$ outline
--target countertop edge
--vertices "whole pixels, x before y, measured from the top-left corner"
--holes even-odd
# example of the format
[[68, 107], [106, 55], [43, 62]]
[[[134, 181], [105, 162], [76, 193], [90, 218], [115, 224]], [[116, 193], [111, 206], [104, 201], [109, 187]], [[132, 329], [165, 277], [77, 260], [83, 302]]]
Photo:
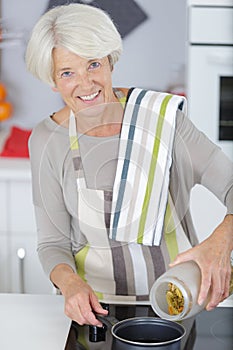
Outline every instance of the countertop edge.
[[10, 158], [0, 157], [0, 180], [16, 180], [20, 181], [24, 180], [29, 181], [31, 180], [31, 173], [30, 160], [27, 158]]

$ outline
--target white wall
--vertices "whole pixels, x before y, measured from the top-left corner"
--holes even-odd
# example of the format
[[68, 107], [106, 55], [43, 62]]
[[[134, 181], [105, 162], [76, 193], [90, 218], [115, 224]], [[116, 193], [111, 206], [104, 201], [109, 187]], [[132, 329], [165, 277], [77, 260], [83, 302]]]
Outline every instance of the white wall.
[[[135, 0], [145, 11], [149, 16], [148, 20], [143, 23], [124, 39], [124, 51], [121, 59], [115, 67], [113, 78], [114, 85], [119, 86], [137, 86], [165, 91], [174, 79], [174, 71], [178, 68], [184, 68], [185, 62], [186, 16], [186, 0]], [[30, 128], [62, 106], [62, 102], [58, 94], [51, 91], [49, 87], [32, 77], [26, 70], [24, 62], [24, 53], [25, 47], [23, 45], [9, 47], [2, 50], [2, 55], [1, 80], [8, 86], [8, 99], [14, 104], [14, 116], [1, 125], [6, 128], [12, 125], [16, 125], [26, 128]], [[46, 8], [48, 0], [2, 0], [2, 18], [8, 20], [13, 26], [24, 29], [26, 33], [29, 33], [34, 24]]]

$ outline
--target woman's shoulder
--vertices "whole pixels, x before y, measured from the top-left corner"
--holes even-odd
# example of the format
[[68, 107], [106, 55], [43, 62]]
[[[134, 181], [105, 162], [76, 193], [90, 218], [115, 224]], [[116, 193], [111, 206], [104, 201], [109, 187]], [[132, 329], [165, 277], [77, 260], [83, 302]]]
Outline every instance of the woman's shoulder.
[[130, 89], [131, 88], [122, 87], [117, 87], [116, 89], [120, 91], [121, 91], [126, 97], [128, 93]]
[[51, 118], [57, 125], [61, 125], [63, 127], [68, 129], [69, 121], [70, 112], [70, 108], [68, 106], [64, 106], [63, 108], [56, 112], [51, 116]]
[[42, 138], [50, 132], [49, 130], [50, 128], [48, 127], [50, 123], [50, 116], [47, 117], [41, 120], [38, 124], [33, 127], [32, 132], [30, 137], [30, 141], [36, 141], [36, 139]]
[[69, 139], [68, 136], [68, 129], [65, 127], [56, 123], [53, 118], [53, 114], [44, 119], [39, 122], [33, 129], [29, 139], [29, 148], [31, 152], [34, 150], [34, 152], [39, 153], [43, 151], [46, 145], [47, 149], [47, 150], [56, 148], [52, 145], [58, 145], [62, 144], [67, 143]]
[[62, 114], [61, 111], [57, 111], [59, 112], [55, 112], [49, 116], [42, 120], [33, 128], [32, 133], [32, 138], [37, 137], [41, 137], [46, 136], [52, 132], [54, 132], [60, 134], [68, 134], [68, 128], [66, 124], [66, 119], [61, 117]]

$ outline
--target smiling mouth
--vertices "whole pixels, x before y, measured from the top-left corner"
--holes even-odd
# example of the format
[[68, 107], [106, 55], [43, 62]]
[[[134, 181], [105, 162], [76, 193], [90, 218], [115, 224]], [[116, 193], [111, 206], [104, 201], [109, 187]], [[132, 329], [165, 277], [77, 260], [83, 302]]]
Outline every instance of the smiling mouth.
[[100, 91], [97, 92], [89, 95], [79, 96], [80, 99], [84, 101], [91, 101], [93, 100], [99, 95]]

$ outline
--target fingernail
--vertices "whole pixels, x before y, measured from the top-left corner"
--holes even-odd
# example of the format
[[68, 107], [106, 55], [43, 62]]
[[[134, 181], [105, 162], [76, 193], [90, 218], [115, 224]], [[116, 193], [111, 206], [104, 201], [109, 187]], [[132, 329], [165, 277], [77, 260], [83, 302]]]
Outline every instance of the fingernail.
[[205, 308], [207, 309], [205, 310], [210, 311], [214, 309], [214, 307], [210, 306], [209, 306]]

